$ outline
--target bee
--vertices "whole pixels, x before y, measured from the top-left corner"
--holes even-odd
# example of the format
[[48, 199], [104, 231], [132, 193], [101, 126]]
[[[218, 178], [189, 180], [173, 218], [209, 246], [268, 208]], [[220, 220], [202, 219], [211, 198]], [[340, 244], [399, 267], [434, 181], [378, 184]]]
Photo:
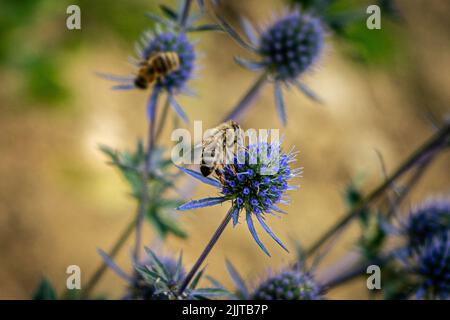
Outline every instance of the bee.
[[230, 121], [224, 123], [213, 129], [213, 133], [202, 141], [202, 150], [200, 170], [203, 176], [207, 177], [215, 172], [218, 177], [221, 178], [221, 167], [223, 167], [225, 163], [232, 163], [234, 154], [234, 149], [243, 148], [242, 137], [242, 129], [235, 121]]
[[176, 52], [168, 51], [170, 52], [158, 52], [150, 56], [147, 60], [142, 62], [139, 69], [138, 73], [134, 81], [135, 86], [141, 89], [145, 89], [156, 81], [163, 78], [169, 74], [179, 69], [180, 67], [180, 58]]

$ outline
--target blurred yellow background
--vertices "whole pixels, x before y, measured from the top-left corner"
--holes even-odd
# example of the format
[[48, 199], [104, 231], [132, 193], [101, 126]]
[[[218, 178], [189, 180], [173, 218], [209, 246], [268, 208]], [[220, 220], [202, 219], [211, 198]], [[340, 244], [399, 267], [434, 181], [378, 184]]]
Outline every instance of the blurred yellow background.
[[[109, 249], [118, 235], [134, 216], [136, 204], [128, 194], [129, 188], [115, 169], [105, 163], [107, 159], [97, 148], [100, 143], [122, 150], [133, 150], [137, 138], [146, 136], [146, 92], [111, 92], [110, 83], [95, 76], [95, 70], [127, 75], [132, 68], [126, 62], [140, 33], [151, 25], [143, 13], [157, 10], [157, 1], [134, 0], [111, 4], [107, 1], [79, 1], [82, 13], [82, 31], [68, 31], [65, 26], [67, 1], [23, 1], [17, 9], [12, 2], [0, 4], [0, 11], [12, 21], [0, 32], [0, 102], [0, 299], [28, 299], [43, 274], [48, 275], [60, 293], [65, 288], [66, 266], [74, 264], [80, 266], [84, 282], [101, 262], [95, 248]], [[383, 180], [377, 150], [382, 154], [389, 172], [434, 132], [429, 115], [441, 120], [449, 110], [450, 92], [450, 29], [448, 16], [450, 4], [443, 1], [405, 1], [397, 1], [403, 16], [401, 37], [405, 52], [391, 64], [380, 66], [365, 66], [349, 58], [342, 44], [329, 33], [327, 48], [318, 66], [304, 79], [326, 102], [324, 106], [317, 105], [295, 91], [285, 94], [289, 125], [282, 129], [275, 107], [272, 90], [268, 86], [241, 123], [244, 128], [280, 128], [285, 137], [285, 146], [293, 146], [300, 151], [298, 165], [305, 167], [300, 190], [291, 192], [292, 205], [285, 208], [289, 215], [280, 220], [269, 219], [274, 231], [292, 250], [291, 254], [284, 253], [265, 233], [260, 235], [274, 257], [266, 257], [252, 239], [245, 225], [227, 229], [207, 261], [207, 272], [227, 285], [232, 285], [223, 261], [228, 257], [253, 284], [269, 269], [278, 269], [296, 258], [292, 239], [300, 240], [307, 247], [345, 213], [346, 206], [343, 196], [345, 188], [353, 181], [359, 180], [364, 191], [369, 191]], [[179, 98], [191, 120], [204, 120], [204, 127], [213, 126], [225, 116], [257, 76], [233, 63], [233, 55], [249, 56], [224, 34], [206, 33], [191, 36], [199, 40], [198, 51], [203, 53], [198, 79], [191, 82], [200, 98]], [[187, 265], [193, 264], [228, 209], [224, 206], [181, 213], [179, 218], [191, 235], [186, 241], [170, 237], [161, 252], [177, 254], [182, 249]], [[437, 158], [405, 204], [405, 209], [430, 195], [450, 191], [449, 153]], [[285, 7], [281, 1], [261, 0], [242, 1], [229, 0], [223, 8], [225, 15], [237, 26], [236, 12], [245, 15], [262, 26]], [[358, 226], [355, 222], [324, 261], [324, 268], [354, 248], [354, 240], [358, 235]], [[109, 270], [95, 291], [113, 298], [121, 297], [126, 284]], [[329, 293], [330, 298], [369, 298], [364, 280], [359, 279]], [[116, 260], [125, 270], [131, 270], [130, 257], [133, 242], [131, 238]], [[144, 243], [158, 247], [155, 231], [146, 223]], [[212, 189], [199, 185], [192, 194], [193, 198], [211, 195]], [[169, 148], [172, 126], [168, 125], [160, 138]]]

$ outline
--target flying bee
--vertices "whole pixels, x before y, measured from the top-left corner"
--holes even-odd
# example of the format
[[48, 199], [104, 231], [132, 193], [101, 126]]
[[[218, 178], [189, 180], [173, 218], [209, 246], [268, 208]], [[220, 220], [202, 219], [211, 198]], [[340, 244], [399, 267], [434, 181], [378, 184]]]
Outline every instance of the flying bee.
[[180, 65], [180, 58], [176, 52], [168, 51], [170, 52], [157, 52], [151, 55], [147, 60], [142, 62], [139, 69], [138, 73], [134, 81], [135, 86], [141, 89], [145, 89], [156, 81], [163, 78], [173, 72], [179, 69]]
[[223, 123], [212, 130], [214, 133], [202, 141], [202, 150], [200, 170], [204, 177], [208, 177], [211, 173], [215, 172], [218, 177], [222, 180], [221, 168], [227, 163], [232, 163], [235, 154], [234, 149], [238, 150], [238, 149], [243, 148], [242, 129], [237, 123], [233, 121]]

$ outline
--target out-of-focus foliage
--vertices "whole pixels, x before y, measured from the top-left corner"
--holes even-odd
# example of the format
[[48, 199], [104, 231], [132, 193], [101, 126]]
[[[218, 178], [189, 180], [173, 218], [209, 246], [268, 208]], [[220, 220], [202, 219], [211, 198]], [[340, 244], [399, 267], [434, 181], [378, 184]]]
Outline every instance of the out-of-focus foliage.
[[[403, 45], [401, 40], [401, 28], [400, 24], [401, 16], [400, 12], [394, 0], [363, 1], [357, 0], [288, 0], [293, 5], [298, 6], [304, 10], [310, 11], [321, 17], [331, 30], [341, 41], [342, 49], [354, 60], [367, 65], [389, 66], [398, 61], [397, 57], [403, 55]], [[367, 7], [373, 4], [379, 5], [381, 12], [381, 30], [371, 30], [366, 27], [366, 19], [370, 16], [366, 12]]]
[[[164, 158], [164, 148], [158, 148], [153, 151], [150, 163], [151, 172], [149, 173], [148, 186], [150, 204], [147, 213], [147, 217], [159, 233], [162, 239], [171, 233], [178, 237], [184, 238], [188, 235], [175, 218], [173, 210], [183, 202], [176, 199], [167, 198], [166, 194], [176, 181], [177, 175], [169, 172], [172, 165], [171, 159]], [[146, 157], [142, 141], [139, 141], [135, 152], [120, 152], [112, 149], [106, 146], [101, 146], [101, 150], [110, 158], [110, 163], [118, 169], [130, 186], [132, 191], [132, 196], [139, 200], [142, 194], [144, 162]]]
[[0, 1], [0, 67], [17, 81], [17, 85], [12, 89], [21, 95], [27, 97], [33, 107], [48, 107], [70, 105], [65, 103], [71, 96], [71, 89], [65, 82], [65, 66], [70, 60], [71, 54], [86, 45], [99, 44], [99, 35], [105, 39], [112, 36], [117, 42], [133, 40], [144, 30], [153, 24], [149, 19], [145, 18], [146, 11], [151, 10], [153, 5], [151, 1], [131, 0], [127, 1], [127, 9], [123, 11], [123, 2], [117, 1], [95, 0], [97, 1], [79, 0], [76, 4], [81, 8], [81, 30], [67, 30], [66, 25], [67, 16], [66, 11], [68, 6], [75, 3], [67, 0], [56, 1], [48, 0], [23, 0], [19, 1]]
[[33, 294], [33, 300], [55, 300], [57, 299], [57, 295], [56, 291], [50, 281], [45, 277], [43, 277], [40, 282], [38, 286]]
[[[373, 209], [365, 208], [360, 211], [359, 216], [361, 231], [361, 235], [358, 242], [358, 246], [365, 258], [370, 261], [378, 258], [380, 254], [387, 235], [382, 225], [383, 218], [381, 214]], [[355, 207], [363, 200], [363, 195], [359, 189], [354, 183], [348, 186], [345, 196], [346, 200], [351, 209]]]

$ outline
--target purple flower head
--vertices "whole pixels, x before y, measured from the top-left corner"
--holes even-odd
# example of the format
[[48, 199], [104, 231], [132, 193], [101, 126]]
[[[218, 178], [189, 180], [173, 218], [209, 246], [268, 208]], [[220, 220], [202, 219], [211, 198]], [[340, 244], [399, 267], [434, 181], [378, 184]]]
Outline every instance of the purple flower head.
[[[261, 142], [255, 146], [249, 146], [245, 153], [245, 163], [241, 163], [242, 158], [236, 156], [231, 164], [226, 164], [222, 176], [216, 178], [206, 178], [194, 171], [184, 168], [180, 169], [205, 183], [215, 186], [220, 190], [222, 196], [191, 201], [179, 207], [178, 210], [186, 210], [215, 205], [229, 200], [232, 206], [234, 226], [238, 223], [241, 213], [245, 212], [247, 225], [254, 239], [264, 252], [269, 255], [267, 250], [260, 240], [253, 223], [254, 217], [266, 232], [283, 248], [287, 251], [286, 247], [271, 230], [266, 222], [267, 214], [286, 213], [279, 208], [277, 204], [284, 203], [281, 199], [286, 192], [295, 187], [288, 184], [291, 179], [300, 176], [301, 168], [293, 169], [289, 167], [295, 159], [297, 154], [291, 152], [287, 154], [283, 152], [279, 143], [270, 144]], [[281, 166], [282, 158], [289, 158]], [[268, 158], [267, 154], [273, 155]]]

